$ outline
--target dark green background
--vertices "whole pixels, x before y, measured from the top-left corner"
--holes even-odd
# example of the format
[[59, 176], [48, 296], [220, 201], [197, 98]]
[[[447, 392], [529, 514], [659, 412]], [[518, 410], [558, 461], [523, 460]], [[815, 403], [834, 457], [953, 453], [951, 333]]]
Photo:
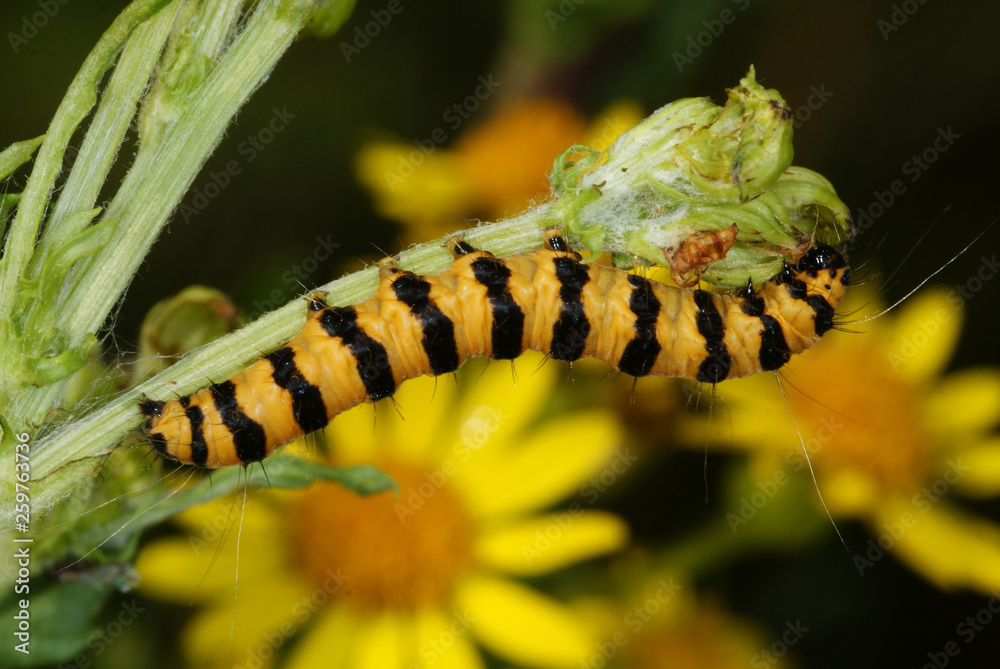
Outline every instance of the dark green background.
[[[795, 109], [806, 103], [813, 89], [825, 88], [833, 94], [796, 132], [796, 162], [828, 176], [854, 213], [901, 178], [907, 189], [853, 248], [853, 262], [868, 261], [884, 271], [895, 270], [917, 238], [947, 206], [950, 210], [894, 278], [889, 295], [900, 297], [1000, 216], [997, 127], [1000, 111], [999, 6], [993, 3], [900, 2], [918, 10], [884, 40], [878, 22], [891, 20], [892, 2], [835, 2], [585, 2], [553, 32], [539, 3], [403, 2], [404, 10], [349, 64], [338, 45], [385, 2], [360, 2], [344, 33], [325, 41], [308, 40], [296, 43], [242, 113], [194, 186], [200, 188], [231, 159], [240, 161], [242, 171], [191, 223], [175, 218], [134, 281], [118, 314], [115, 337], [126, 350], [135, 342], [140, 317], [156, 301], [193, 282], [214, 285], [232, 294], [249, 312], [277, 286], [291, 300], [300, 291], [281, 282], [281, 274], [313, 252], [316, 237], [329, 235], [342, 246], [305, 284], [314, 286], [400, 245], [396, 225], [377, 216], [352, 175], [352, 158], [363, 141], [385, 131], [405, 140], [421, 139], [441, 125], [442, 112], [471, 93], [479, 76], [492, 73], [513, 91], [524, 63], [548, 63], [547, 71], [530, 92], [562, 95], [591, 115], [622, 96], [639, 100], [648, 111], [679, 97], [709, 95], [719, 102], [753, 63], [763, 84], [777, 88]], [[741, 563], [712, 582], [733, 609], [759, 619], [778, 636], [788, 618], [813, 622], [813, 630], [794, 648], [804, 667], [918, 667], [955, 636], [953, 627], [984, 604], [982, 596], [943, 594], [889, 559], [861, 580], [843, 549], [832, 541], [825, 552]], [[15, 55], [6, 34], [21, 29], [22, 17], [40, 11], [37, 3], [18, 0], [0, 4], [1, 145], [41, 134], [83, 58], [124, 2], [70, 1]], [[701, 455], [680, 458], [613, 506], [631, 517], [640, 540], [661, 539], [715, 511], [702, 506]], [[953, 368], [1000, 363], [996, 334], [1000, 281], [993, 280], [968, 304], [964, 334]], [[166, 612], [144, 628], [146, 637], [123, 639], [109, 649], [128, 657], [171, 656]], [[966, 282], [997, 249], [998, 228], [991, 229], [975, 247], [934, 280], [942, 285]], [[269, 122], [275, 107], [296, 116], [253, 162], [247, 163], [237, 147]], [[903, 165], [931, 145], [940, 128], [951, 127], [961, 138], [913, 183]], [[725, 8], [737, 17], [681, 73], [673, 60]], [[948, 666], [994, 666], [1000, 652], [997, 622]], [[845, 529], [849, 544], [863, 546], [868, 535], [848, 524]], [[980, 505], [978, 511], [1000, 518], [996, 503]], [[132, 148], [124, 148], [118, 159], [127, 164]]]

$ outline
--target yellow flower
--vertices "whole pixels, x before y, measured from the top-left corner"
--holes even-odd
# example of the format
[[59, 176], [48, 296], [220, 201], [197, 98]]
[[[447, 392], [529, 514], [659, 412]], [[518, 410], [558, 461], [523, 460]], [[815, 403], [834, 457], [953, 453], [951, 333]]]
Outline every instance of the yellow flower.
[[[178, 518], [193, 536], [155, 541], [143, 551], [137, 564], [146, 594], [184, 603], [197, 601], [203, 608], [184, 630], [183, 645], [189, 658], [208, 666], [272, 666], [279, 654], [284, 667], [484, 667], [475, 640], [494, 653], [517, 663], [541, 667], [574, 667], [594, 642], [570, 608], [513, 579], [548, 573], [579, 561], [618, 550], [627, 542], [627, 528], [618, 517], [573, 503], [565, 510], [544, 514], [538, 512], [578, 490], [585, 480], [612, 463], [621, 433], [610, 412], [592, 411], [546, 419], [541, 413], [553, 391], [558, 365], [546, 365], [536, 372], [541, 356], [528, 354], [518, 361], [516, 389], [507, 364], [492, 364], [478, 377], [464, 373], [468, 385], [424, 377], [406, 382], [394, 397], [398, 408], [380, 403], [376, 421], [370, 408], [355, 409], [337, 417], [326, 431], [338, 464], [372, 462], [394, 477], [400, 490], [363, 498], [331, 483], [314, 484], [303, 491], [264, 491], [251, 495], [243, 517], [237, 601], [234, 606], [235, 530], [230, 526], [230, 542], [218, 549], [195, 537], [207, 529], [220, 533], [227, 520], [240, 514], [229, 499], [190, 510]], [[205, 577], [214, 558], [214, 573]]]
[[559, 100], [531, 99], [508, 105], [483, 124], [462, 133], [455, 141], [453, 150], [444, 148], [452, 131], [440, 127], [428, 137], [415, 142], [377, 141], [364, 146], [357, 156], [356, 167], [359, 181], [373, 194], [378, 213], [407, 225], [407, 242], [425, 241], [465, 227], [469, 218], [494, 219], [519, 213], [532, 203], [548, 197], [549, 187], [546, 177], [556, 156], [571, 145], [582, 143], [602, 151], [622, 133], [642, 119], [642, 112], [634, 102], [624, 101], [612, 105], [588, 125], [575, 109]]
[[696, 667], [700, 669], [740, 669], [749, 666], [787, 667], [787, 651], [809, 630], [797, 621], [790, 624], [784, 641], [769, 640], [765, 632], [753, 623], [729, 613], [719, 600], [698, 592], [690, 579], [678, 571], [665, 569], [650, 570], [643, 564], [647, 560], [633, 554], [618, 562], [613, 570], [621, 576], [624, 593], [620, 601], [590, 599], [578, 604], [590, 617], [594, 626], [602, 631], [589, 656], [581, 666], [594, 668], [607, 666], [619, 669], [668, 669], [678, 667]]
[[[925, 290], [902, 306], [899, 311], [864, 324], [862, 332], [831, 332], [817, 347], [796, 357], [782, 372], [787, 408], [773, 376], [763, 374], [722, 384], [717, 392], [732, 415], [732, 433], [727, 418], [716, 418], [717, 443], [745, 447], [756, 456], [754, 466], [760, 481], [775, 489], [795, 475], [809, 477], [809, 470], [789, 412], [795, 421], [815, 469], [817, 485], [834, 517], [859, 519], [867, 524], [873, 536], [865, 546], [850, 546], [856, 567], [864, 575], [890, 553], [942, 588], [965, 587], [987, 592], [1000, 586], [1000, 528], [963, 510], [958, 497], [987, 498], [1000, 494], [1000, 440], [994, 431], [1000, 417], [1000, 370], [993, 368], [970, 369], [941, 377], [959, 336], [962, 318], [958, 297], [941, 290]], [[870, 303], [871, 294], [855, 287], [840, 314]], [[691, 433], [693, 443], [704, 443], [704, 423], [699, 421]]]

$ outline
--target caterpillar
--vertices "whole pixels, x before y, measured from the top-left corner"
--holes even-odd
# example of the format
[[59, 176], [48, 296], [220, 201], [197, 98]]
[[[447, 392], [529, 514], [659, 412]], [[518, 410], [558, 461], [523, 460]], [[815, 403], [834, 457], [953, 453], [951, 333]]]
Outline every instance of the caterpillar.
[[389, 257], [380, 264], [380, 283], [374, 296], [353, 306], [328, 306], [323, 292], [308, 295], [308, 319], [301, 332], [284, 346], [227, 380], [172, 401], [140, 400], [145, 433], [157, 452], [168, 458], [206, 468], [260, 461], [278, 447], [327, 425], [337, 414], [360, 403], [388, 398], [404, 380], [420, 375], [438, 375], [454, 371], [472, 356], [512, 360], [529, 348], [568, 362], [593, 355], [632, 376], [663, 375], [710, 383], [776, 369], [816, 343], [833, 325], [833, 315], [844, 296], [851, 272], [843, 256], [830, 246], [816, 245], [757, 291], [750, 283], [738, 293], [723, 295], [695, 289], [674, 287], [600, 264], [584, 264], [556, 229], [546, 231], [543, 249], [501, 259], [454, 236], [448, 243], [454, 258], [451, 269], [425, 277], [399, 269]]

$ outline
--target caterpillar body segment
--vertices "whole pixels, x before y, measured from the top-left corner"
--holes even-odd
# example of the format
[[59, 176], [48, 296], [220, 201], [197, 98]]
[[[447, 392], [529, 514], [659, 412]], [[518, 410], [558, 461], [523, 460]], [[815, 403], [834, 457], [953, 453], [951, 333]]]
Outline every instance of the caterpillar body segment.
[[142, 400], [139, 407], [146, 418], [145, 431], [158, 453], [179, 461], [208, 468], [259, 461], [280, 446], [324, 426], [339, 413], [358, 404], [391, 396], [403, 381], [423, 374], [438, 375], [454, 371], [472, 356], [511, 360], [530, 348], [567, 362], [593, 355], [634, 376], [665, 375], [712, 383], [782, 367], [792, 356], [812, 346], [833, 324], [833, 313], [844, 297], [850, 271], [842, 256], [831, 247], [817, 246], [756, 292], [751, 285], [739, 293], [727, 295], [670, 286], [603, 265], [584, 264], [556, 230], [547, 231], [545, 249], [500, 259], [455, 237], [448, 243], [454, 255], [452, 268], [435, 275], [421, 276], [399, 269], [390, 258], [381, 263], [379, 287], [374, 296], [354, 306], [330, 307], [320, 292], [309, 296], [307, 321], [301, 332], [284, 346], [233, 377], [175, 401]]

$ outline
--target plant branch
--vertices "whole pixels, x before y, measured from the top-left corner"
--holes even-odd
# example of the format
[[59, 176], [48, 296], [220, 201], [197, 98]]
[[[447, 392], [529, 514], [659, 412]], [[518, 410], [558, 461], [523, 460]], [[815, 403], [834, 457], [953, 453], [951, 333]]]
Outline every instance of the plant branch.
[[[142, 394], [157, 399], [169, 399], [195, 390], [213, 381], [223, 380], [253, 359], [287, 341], [299, 331], [305, 321], [305, 303], [300, 300], [294, 300], [285, 306], [267, 314], [245, 327], [190, 354], [151, 379], [119, 396], [115, 401], [38, 444], [32, 466], [34, 475], [39, 478], [48, 477], [64, 464], [105, 455], [121, 441], [123, 435], [143, 421], [137, 405]], [[544, 205], [514, 219], [469, 230], [464, 236], [470, 243], [502, 255], [526, 252], [541, 246], [541, 229], [559, 222], [553, 217], [551, 205]], [[372, 295], [377, 283], [377, 268], [370, 267], [322, 286], [317, 290], [327, 291], [331, 304], [352, 304]], [[450, 266], [452, 259], [440, 240], [415, 247], [399, 255], [400, 266], [421, 274], [436, 273]], [[35, 493], [33, 501], [37, 508], [48, 508], [71, 490], [69, 481], [54, 485], [46, 484], [43, 491]]]

